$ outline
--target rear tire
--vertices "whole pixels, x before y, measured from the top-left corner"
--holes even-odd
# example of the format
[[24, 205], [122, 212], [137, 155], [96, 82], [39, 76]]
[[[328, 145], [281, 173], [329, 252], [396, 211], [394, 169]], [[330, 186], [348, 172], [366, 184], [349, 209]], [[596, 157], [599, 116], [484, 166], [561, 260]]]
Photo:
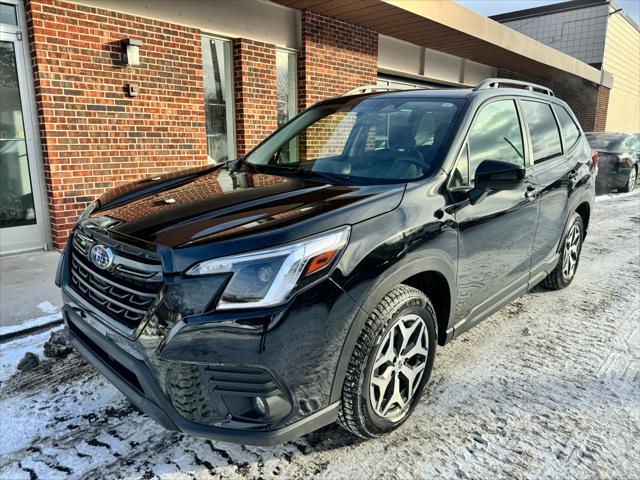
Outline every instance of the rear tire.
[[629, 176], [625, 185], [621, 190], [623, 192], [629, 192], [633, 190], [635, 188], [637, 179], [638, 169], [637, 165], [633, 165], [630, 172]]
[[558, 290], [567, 287], [573, 280], [578, 267], [582, 244], [584, 237], [584, 228], [582, 218], [578, 213], [574, 213], [562, 238], [561, 248], [559, 252], [560, 256], [558, 263], [554, 269], [541, 283], [542, 286], [551, 290]]
[[430, 301], [420, 290], [404, 285], [398, 285], [382, 299], [367, 320], [354, 348], [344, 380], [341, 405], [338, 421], [342, 427], [362, 438], [374, 438], [396, 429], [406, 421], [420, 399], [431, 372], [435, 354], [437, 332], [435, 313]]

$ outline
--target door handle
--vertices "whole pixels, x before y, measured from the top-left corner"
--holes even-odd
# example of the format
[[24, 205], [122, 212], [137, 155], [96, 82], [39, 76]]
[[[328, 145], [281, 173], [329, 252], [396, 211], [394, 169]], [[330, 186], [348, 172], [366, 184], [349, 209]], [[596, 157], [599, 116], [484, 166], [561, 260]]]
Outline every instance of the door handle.
[[525, 198], [531, 201], [535, 200], [541, 191], [532, 185], [528, 185], [526, 188], [525, 195], [524, 193]]

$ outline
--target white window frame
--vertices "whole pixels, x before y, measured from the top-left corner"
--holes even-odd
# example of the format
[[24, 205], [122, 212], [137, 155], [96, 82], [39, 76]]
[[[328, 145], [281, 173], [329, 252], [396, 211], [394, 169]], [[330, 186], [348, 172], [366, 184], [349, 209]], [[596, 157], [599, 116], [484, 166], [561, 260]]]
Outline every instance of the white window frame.
[[[236, 132], [235, 109], [234, 69], [233, 52], [233, 44], [231, 39], [216, 35], [207, 33], [201, 33], [203, 39], [218, 41], [223, 42], [224, 56], [224, 78], [226, 94], [230, 105], [227, 105], [226, 112], [226, 118], [228, 158], [231, 160], [237, 158]], [[207, 141], [207, 157], [208, 155], [208, 142], [209, 134], [205, 133]], [[208, 109], [205, 109], [205, 123], [208, 113]], [[210, 164], [214, 162], [208, 157]]]

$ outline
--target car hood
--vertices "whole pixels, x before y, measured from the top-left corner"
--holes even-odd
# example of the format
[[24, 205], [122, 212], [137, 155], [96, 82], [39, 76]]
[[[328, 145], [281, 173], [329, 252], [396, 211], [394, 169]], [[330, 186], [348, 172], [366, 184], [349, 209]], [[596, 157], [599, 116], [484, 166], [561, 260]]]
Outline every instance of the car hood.
[[99, 228], [113, 236], [138, 240], [161, 248], [181, 251], [172, 253], [174, 264], [179, 263], [183, 267], [190, 262], [205, 257], [215, 257], [280, 244], [345, 224], [353, 224], [394, 209], [401, 200], [405, 184], [360, 186], [333, 185], [319, 180], [252, 172], [243, 167], [235, 173], [224, 167], [216, 166], [189, 170], [141, 181], [111, 190], [99, 199], [99, 208], [94, 211], [85, 226]]

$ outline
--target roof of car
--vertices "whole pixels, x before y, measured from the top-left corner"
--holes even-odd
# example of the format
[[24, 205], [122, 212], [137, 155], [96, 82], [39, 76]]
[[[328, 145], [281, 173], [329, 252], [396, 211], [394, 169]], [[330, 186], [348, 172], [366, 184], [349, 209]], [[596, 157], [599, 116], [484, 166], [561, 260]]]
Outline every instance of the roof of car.
[[586, 132], [586, 135], [602, 138], [607, 139], [619, 139], [627, 137], [634, 134], [632, 134], [623, 132]]
[[382, 92], [373, 92], [364, 95], [386, 96], [419, 97], [427, 96], [428, 97], [443, 97], [464, 98], [468, 97], [474, 93], [474, 89], [430, 89], [427, 88], [423, 89], [406, 89]]
[[362, 97], [374, 96], [377, 98], [408, 97], [459, 98], [468, 98], [474, 96], [478, 96], [489, 97], [501, 95], [513, 95], [524, 96], [562, 103], [562, 100], [555, 96], [520, 88], [499, 87], [501, 88], [487, 88], [483, 89], [471, 88], [465, 88], [431, 89], [427, 88], [421, 89], [406, 89], [377, 92], [370, 92], [350, 95], [337, 98]]

